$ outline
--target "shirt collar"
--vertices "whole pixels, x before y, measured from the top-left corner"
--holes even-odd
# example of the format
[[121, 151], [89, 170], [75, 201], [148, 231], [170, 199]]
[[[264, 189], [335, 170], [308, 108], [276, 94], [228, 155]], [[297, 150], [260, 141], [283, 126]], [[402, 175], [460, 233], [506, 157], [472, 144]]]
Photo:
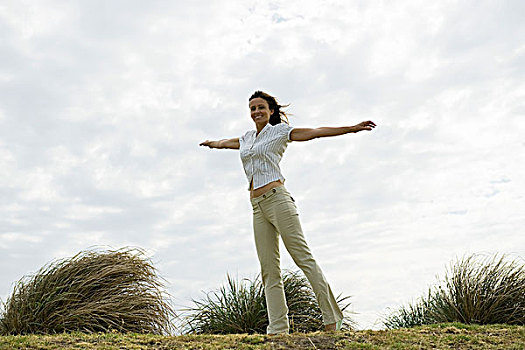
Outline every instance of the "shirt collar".
[[258, 136], [257, 134], [257, 130], [255, 130], [255, 137], [259, 137], [270, 127], [270, 123], [268, 122], [263, 128], [260, 132]]

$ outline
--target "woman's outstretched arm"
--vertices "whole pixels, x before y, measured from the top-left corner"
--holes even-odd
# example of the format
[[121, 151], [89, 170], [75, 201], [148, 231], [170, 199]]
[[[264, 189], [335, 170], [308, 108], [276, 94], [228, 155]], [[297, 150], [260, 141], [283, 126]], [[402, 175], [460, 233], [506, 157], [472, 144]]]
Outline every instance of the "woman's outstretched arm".
[[356, 125], [347, 127], [331, 127], [309, 128], [294, 128], [291, 132], [290, 139], [293, 141], [306, 141], [317, 138], [323, 137], [336, 136], [345, 134], [350, 133], [354, 133], [365, 130], [371, 130], [377, 125], [371, 121], [365, 121]]
[[240, 147], [239, 138], [233, 138], [229, 139], [224, 139], [216, 141], [213, 141], [207, 140], [201, 143], [200, 142], [200, 146], [206, 146], [210, 148], [234, 149], [239, 149]]

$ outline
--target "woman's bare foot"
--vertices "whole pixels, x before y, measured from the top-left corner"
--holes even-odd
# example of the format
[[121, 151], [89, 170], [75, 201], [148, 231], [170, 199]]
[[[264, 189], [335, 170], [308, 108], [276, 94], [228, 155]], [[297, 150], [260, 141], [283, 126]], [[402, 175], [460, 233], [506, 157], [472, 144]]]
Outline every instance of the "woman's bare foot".
[[325, 326], [324, 330], [327, 331], [335, 331], [336, 329], [336, 323], [331, 323], [333, 324], [329, 324], [325, 325]]

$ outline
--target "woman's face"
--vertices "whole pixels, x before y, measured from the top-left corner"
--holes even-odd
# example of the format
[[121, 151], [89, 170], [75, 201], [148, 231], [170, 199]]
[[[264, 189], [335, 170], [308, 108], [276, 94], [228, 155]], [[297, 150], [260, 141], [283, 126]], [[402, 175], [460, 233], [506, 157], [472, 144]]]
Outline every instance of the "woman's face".
[[265, 124], [269, 122], [270, 117], [274, 110], [270, 110], [268, 103], [265, 99], [258, 97], [249, 101], [249, 106], [252, 120], [257, 124]]

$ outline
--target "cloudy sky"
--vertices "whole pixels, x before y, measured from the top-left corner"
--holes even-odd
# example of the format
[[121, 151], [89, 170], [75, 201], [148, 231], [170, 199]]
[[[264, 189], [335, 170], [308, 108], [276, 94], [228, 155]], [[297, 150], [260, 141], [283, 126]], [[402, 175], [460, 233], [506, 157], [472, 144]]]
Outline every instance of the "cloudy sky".
[[[281, 103], [290, 103], [291, 124], [299, 127], [344, 126], [372, 119], [378, 126], [374, 131], [290, 144], [282, 162], [286, 185], [296, 200], [307, 241], [336, 294], [349, 295], [359, 328], [378, 328], [385, 312], [424, 294], [454, 259], [472, 253], [505, 253], [525, 258], [525, 3], [521, 1], [293, 1], [213, 0], [183, 1], [12, 1], [0, 3], [0, 296], [5, 302], [16, 281], [55, 259], [69, 257], [92, 246], [114, 249], [130, 245], [145, 248], [166, 281], [176, 307], [184, 307], [225, 283], [227, 273], [240, 278], [254, 278], [259, 271], [251, 224], [251, 208], [238, 150], [212, 150], [197, 146], [202, 140], [236, 137], [255, 127], [249, 116], [248, 97], [259, 88], [276, 96]], [[281, 242], [281, 268], [297, 269]]]

